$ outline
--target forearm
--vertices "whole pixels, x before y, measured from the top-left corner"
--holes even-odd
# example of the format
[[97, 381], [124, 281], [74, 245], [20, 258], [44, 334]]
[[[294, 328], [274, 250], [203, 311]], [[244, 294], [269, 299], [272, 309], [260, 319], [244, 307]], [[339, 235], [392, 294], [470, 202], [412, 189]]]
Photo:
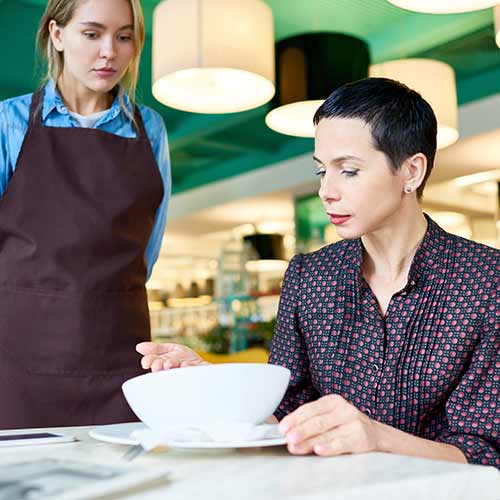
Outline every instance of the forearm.
[[458, 447], [444, 443], [437, 442], [423, 438], [418, 437], [384, 424], [377, 422], [377, 451], [399, 454], [431, 459], [452, 461], [456, 462], [467, 463], [467, 460], [464, 454]]

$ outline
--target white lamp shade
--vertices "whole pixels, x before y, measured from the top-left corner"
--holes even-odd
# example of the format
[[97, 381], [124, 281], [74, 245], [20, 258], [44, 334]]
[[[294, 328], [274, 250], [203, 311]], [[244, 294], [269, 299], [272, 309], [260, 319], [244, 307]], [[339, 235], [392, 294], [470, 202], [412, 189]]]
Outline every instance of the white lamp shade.
[[270, 111], [265, 118], [265, 122], [267, 126], [277, 132], [288, 135], [298, 137], [314, 137], [316, 128], [313, 123], [314, 114], [325, 100], [307, 100], [281, 106]]
[[391, 3], [401, 8], [417, 12], [425, 13], [444, 14], [469, 12], [492, 7], [498, 4], [500, 0], [387, 0]]
[[437, 148], [442, 149], [456, 142], [459, 136], [458, 127], [458, 110], [455, 74], [453, 68], [445, 63], [428, 59], [402, 59], [371, 65], [369, 73], [371, 77], [380, 77], [389, 78], [400, 82], [419, 93], [432, 107], [438, 121]]
[[495, 7], [494, 8], [494, 20], [495, 38], [497, 46], [500, 47], [500, 5]]
[[165, 0], [155, 8], [153, 22], [153, 94], [157, 100], [166, 105], [181, 110], [202, 113], [227, 113], [248, 110], [266, 103], [273, 97], [275, 90], [274, 30], [272, 10], [261, 0]]

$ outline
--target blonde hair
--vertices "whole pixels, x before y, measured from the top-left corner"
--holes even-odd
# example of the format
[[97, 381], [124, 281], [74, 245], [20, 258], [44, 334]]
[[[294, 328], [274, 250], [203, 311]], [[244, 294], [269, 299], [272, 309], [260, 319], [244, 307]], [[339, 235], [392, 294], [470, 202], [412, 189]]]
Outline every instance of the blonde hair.
[[[44, 78], [45, 82], [51, 78], [56, 84], [64, 68], [64, 60], [63, 53], [57, 51], [52, 42], [49, 30], [49, 24], [53, 20], [61, 27], [65, 27], [71, 20], [81, 0], [48, 0], [44, 14], [41, 19], [37, 35], [37, 44], [42, 56], [47, 62], [47, 73]], [[134, 32], [134, 54], [125, 74], [122, 78], [118, 95], [121, 108], [136, 126], [133, 114], [127, 109], [123, 98], [125, 93], [134, 106], [139, 71], [140, 57], [144, 46], [145, 34], [144, 18], [140, 0], [128, 0], [132, 9]]]

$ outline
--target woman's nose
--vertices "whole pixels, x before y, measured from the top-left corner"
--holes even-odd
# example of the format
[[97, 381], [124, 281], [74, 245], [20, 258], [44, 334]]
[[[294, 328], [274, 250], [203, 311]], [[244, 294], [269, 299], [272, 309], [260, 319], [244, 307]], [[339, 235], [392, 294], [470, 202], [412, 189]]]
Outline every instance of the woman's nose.
[[325, 177], [322, 182], [318, 192], [320, 199], [324, 202], [331, 200], [338, 201], [340, 198], [340, 194], [338, 188], [332, 180]]
[[103, 41], [101, 48], [101, 56], [110, 59], [108, 58], [113, 58], [115, 55], [115, 43], [113, 39], [109, 38], [104, 38]]

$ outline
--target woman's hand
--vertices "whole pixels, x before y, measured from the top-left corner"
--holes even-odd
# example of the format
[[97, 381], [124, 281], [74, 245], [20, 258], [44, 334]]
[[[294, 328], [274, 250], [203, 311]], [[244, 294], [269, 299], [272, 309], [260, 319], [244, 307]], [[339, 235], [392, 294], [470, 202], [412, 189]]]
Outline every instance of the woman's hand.
[[141, 364], [144, 369], [151, 369], [152, 372], [175, 368], [204, 365], [209, 363], [203, 360], [199, 355], [189, 348], [183, 345], [172, 343], [166, 343], [162, 344], [151, 342], [144, 342], [137, 344], [136, 349], [142, 355]]
[[378, 450], [379, 429], [381, 424], [371, 419], [339, 395], [329, 395], [304, 405], [282, 419], [280, 429], [285, 435], [290, 453], [299, 455], [313, 453], [319, 455], [330, 456], [349, 453], [360, 453]]

